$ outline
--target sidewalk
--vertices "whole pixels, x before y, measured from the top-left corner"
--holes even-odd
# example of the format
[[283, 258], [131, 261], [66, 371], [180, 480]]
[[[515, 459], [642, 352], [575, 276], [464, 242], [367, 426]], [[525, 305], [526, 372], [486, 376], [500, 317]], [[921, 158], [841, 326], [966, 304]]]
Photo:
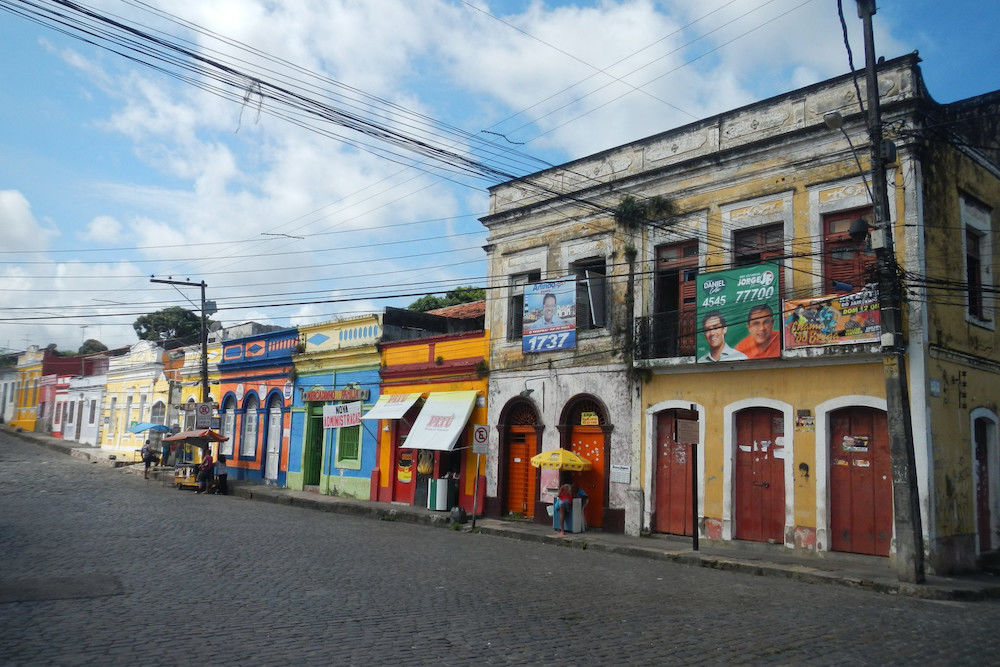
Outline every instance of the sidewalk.
[[[528, 522], [479, 518], [476, 522], [476, 532], [509, 538], [551, 544], [563, 547], [593, 550], [763, 576], [777, 577], [810, 583], [834, 584], [927, 599], [971, 601], [1000, 598], [1000, 577], [982, 573], [949, 577], [928, 576], [926, 583], [920, 585], [900, 583], [889, 559], [830, 552], [798, 555], [781, 546], [738, 541], [720, 542], [701, 540], [699, 551], [692, 551], [691, 538], [663, 535], [633, 537], [596, 531], [559, 537], [547, 526]], [[340, 514], [385, 521], [396, 521], [448, 528], [452, 527], [450, 514], [411, 506], [373, 502], [231, 481], [232, 495], [246, 499], [283, 504]], [[108, 455], [100, 449], [35, 433], [17, 433], [3, 425], [3, 432], [94, 463], [117, 466], [124, 463], [108, 460]], [[171, 484], [173, 468], [151, 469], [151, 476], [167, 484]], [[465, 532], [472, 532], [471, 520], [460, 527]], [[133, 466], [128, 471], [138, 473], [142, 468]]]

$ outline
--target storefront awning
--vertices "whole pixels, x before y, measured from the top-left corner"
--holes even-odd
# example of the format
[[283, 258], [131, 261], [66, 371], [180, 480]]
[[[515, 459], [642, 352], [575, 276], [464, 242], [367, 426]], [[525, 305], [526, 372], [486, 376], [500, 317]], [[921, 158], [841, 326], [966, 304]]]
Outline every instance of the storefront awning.
[[404, 443], [399, 447], [405, 449], [419, 449], [449, 451], [453, 449], [469, 418], [476, 403], [477, 391], [432, 392], [415, 421]]
[[376, 403], [361, 419], [367, 420], [392, 419], [400, 419], [421, 396], [421, 393], [408, 393], [406, 394], [381, 394]]

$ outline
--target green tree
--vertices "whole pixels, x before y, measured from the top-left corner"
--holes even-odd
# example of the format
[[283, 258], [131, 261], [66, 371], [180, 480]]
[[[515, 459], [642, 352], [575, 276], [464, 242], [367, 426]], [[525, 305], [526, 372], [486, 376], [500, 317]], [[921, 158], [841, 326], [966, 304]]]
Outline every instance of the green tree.
[[[133, 327], [138, 337], [142, 340], [158, 341], [165, 340], [175, 340], [193, 336], [197, 337], [200, 333], [200, 316], [194, 312], [178, 306], [174, 306], [141, 316], [133, 323]], [[214, 323], [210, 320], [206, 320], [207, 327]]]
[[485, 296], [485, 289], [472, 286], [460, 286], [446, 293], [444, 297], [428, 294], [418, 299], [409, 305], [407, 309], [419, 312], [425, 312], [440, 308], [483, 300]]
[[88, 339], [83, 342], [78, 351], [78, 354], [82, 355], [105, 351], [108, 349], [106, 345], [95, 339]]

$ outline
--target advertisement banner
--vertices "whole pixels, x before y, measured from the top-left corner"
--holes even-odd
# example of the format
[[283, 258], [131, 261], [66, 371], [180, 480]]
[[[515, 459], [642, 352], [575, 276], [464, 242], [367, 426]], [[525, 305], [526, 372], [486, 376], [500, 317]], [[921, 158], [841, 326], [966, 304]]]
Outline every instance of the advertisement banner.
[[329, 429], [356, 426], [360, 425], [361, 417], [361, 401], [328, 405], [323, 405], [323, 429]]
[[698, 363], [781, 357], [779, 268], [776, 264], [765, 263], [722, 271], [699, 274], [696, 279], [697, 295], [697, 339], [696, 355]]
[[552, 281], [525, 285], [524, 289], [522, 353], [532, 353], [547, 352], [575, 348], [576, 336], [576, 281], [573, 276]]
[[785, 300], [783, 310], [785, 319], [784, 328], [784, 346], [789, 349], [816, 346], [826, 346], [874, 342], [879, 341], [881, 333], [878, 289], [873, 285], [860, 291], [848, 294], [838, 294], [806, 299]]

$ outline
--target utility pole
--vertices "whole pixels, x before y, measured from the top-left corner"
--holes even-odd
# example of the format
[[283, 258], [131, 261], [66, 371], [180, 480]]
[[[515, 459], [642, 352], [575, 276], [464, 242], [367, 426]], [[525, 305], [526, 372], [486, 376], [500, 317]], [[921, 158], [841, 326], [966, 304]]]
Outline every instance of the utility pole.
[[857, 0], [858, 14], [863, 21], [868, 111], [868, 129], [871, 142], [871, 167], [874, 226], [871, 237], [877, 257], [882, 334], [881, 343], [886, 389], [887, 413], [892, 467], [897, 574], [901, 582], [923, 583], [925, 578], [922, 526], [916, 472], [904, 343], [901, 287], [894, 250], [892, 225], [889, 214], [885, 161], [894, 161], [894, 146], [883, 140], [872, 21], [876, 11], [875, 0]]
[[[201, 292], [200, 323], [201, 365], [202, 402], [205, 403], [209, 402], [209, 386], [207, 356], [207, 327], [206, 320], [207, 314], [206, 289], [207, 285], [203, 279], [200, 283], [189, 281], [179, 281], [168, 279], [158, 279], [151, 277], [149, 282], [174, 285], [193, 286], [200, 287]], [[212, 312], [216, 312], [212, 303]]]

